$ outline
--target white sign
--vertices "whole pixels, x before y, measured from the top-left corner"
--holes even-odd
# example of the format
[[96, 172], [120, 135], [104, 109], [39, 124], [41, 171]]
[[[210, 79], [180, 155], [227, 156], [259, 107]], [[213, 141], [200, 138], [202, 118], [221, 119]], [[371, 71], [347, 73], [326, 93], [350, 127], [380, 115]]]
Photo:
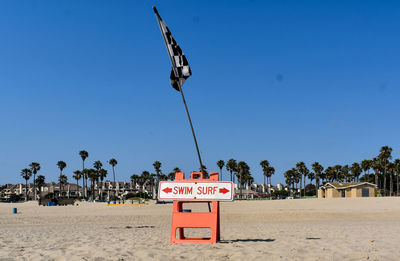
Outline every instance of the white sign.
[[204, 181], [199, 182], [191, 181], [161, 181], [159, 185], [158, 196], [158, 200], [171, 200], [194, 201], [233, 201], [233, 182], [217, 181], [212, 181], [208, 182]]

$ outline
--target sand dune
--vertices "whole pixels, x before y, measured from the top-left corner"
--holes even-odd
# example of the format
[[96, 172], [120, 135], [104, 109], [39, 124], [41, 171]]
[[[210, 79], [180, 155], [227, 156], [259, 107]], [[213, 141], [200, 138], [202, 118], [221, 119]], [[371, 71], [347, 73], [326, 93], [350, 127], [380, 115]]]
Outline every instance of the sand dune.
[[[82, 203], [77, 206], [42, 207], [33, 202], [14, 204], [0, 204], [0, 260], [262, 260], [400, 260], [400, 198], [349, 198], [347, 199], [322, 199], [263, 201], [239, 201], [231, 203], [222, 203], [222, 220], [221, 242], [213, 245], [206, 244], [202, 245], [187, 244], [183, 245], [169, 245], [171, 213], [171, 205], [157, 205], [153, 203], [146, 205], [108, 206], [103, 203]], [[195, 204], [188, 204], [187, 208], [197, 210], [206, 208]], [[18, 214], [12, 214], [12, 207], [18, 207]], [[199, 231], [188, 231], [193, 234]]]

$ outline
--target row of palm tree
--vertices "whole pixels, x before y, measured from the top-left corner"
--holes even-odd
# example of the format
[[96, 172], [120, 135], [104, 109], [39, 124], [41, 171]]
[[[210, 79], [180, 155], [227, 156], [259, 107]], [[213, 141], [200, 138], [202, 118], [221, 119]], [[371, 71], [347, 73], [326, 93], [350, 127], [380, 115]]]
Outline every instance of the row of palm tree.
[[[33, 173], [33, 179], [34, 183], [33, 184], [34, 197], [36, 200], [37, 195], [37, 191], [36, 187], [39, 186], [39, 190], [40, 192], [40, 187], [43, 185], [44, 181], [44, 176], [40, 175], [38, 180], [36, 179], [36, 175], [40, 169], [40, 164], [36, 162], [33, 162], [29, 164], [29, 168], [25, 168], [21, 170], [21, 175], [25, 180], [26, 184], [25, 189], [25, 200], [29, 199], [28, 198], [28, 192], [27, 185], [28, 181], [32, 175]], [[36, 184], [39, 183], [38, 185]], [[43, 183], [42, 181], [43, 179]]]
[[[94, 188], [96, 184], [98, 190], [98, 194], [101, 195], [101, 190], [104, 180], [108, 173], [108, 171], [103, 168], [103, 163], [98, 160], [93, 163], [93, 168], [85, 168], [84, 164], [87, 157], [88, 157], [88, 153], [85, 151], [81, 151], [80, 154], [82, 158], [83, 164], [83, 170], [75, 170], [73, 177], [76, 181], [77, 187], [77, 195], [79, 192], [79, 180], [82, 179], [82, 190], [83, 198], [88, 199], [88, 188], [87, 190], [88, 178], [91, 182], [91, 195], [93, 201], [94, 199]], [[60, 186], [60, 195], [62, 195], [64, 185], [67, 184], [68, 180], [67, 176], [63, 174], [63, 170], [68, 165], [63, 161], [58, 161], [57, 164], [60, 170], [59, 182]], [[114, 168], [117, 162], [113, 157], [109, 162], [112, 167], [114, 176], [115, 181], [115, 170]], [[114, 189], [114, 197], [116, 192]]]
[[[93, 169], [89, 169], [85, 168], [85, 160], [89, 157], [89, 153], [84, 150], [80, 150], [79, 154], [82, 160], [82, 170], [75, 170], [72, 177], [76, 180], [77, 184], [77, 193], [79, 193], [78, 189], [79, 187], [79, 180], [82, 179], [82, 190], [83, 198], [88, 199], [88, 191], [87, 187], [88, 183], [88, 178], [91, 182], [92, 192], [94, 191], [94, 186], [95, 184], [99, 185], [99, 180], [100, 182], [99, 190], [101, 189], [101, 185], [104, 179], [107, 175], [107, 170], [103, 169], [103, 165], [101, 161], [95, 161], [93, 165]], [[36, 175], [41, 168], [40, 164], [36, 162], [32, 162], [29, 166], [29, 168], [22, 169], [20, 174], [25, 181], [25, 200], [29, 199], [28, 198], [28, 182], [33, 174], [33, 187], [34, 199], [38, 198], [37, 197], [37, 191], [41, 191], [41, 187], [44, 185], [45, 179], [44, 175], [40, 175], [36, 179]], [[68, 166], [64, 161], [58, 161], [56, 165], [60, 170], [60, 174], [58, 180], [60, 187], [60, 196], [61, 196], [65, 185], [68, 183], [68, 177], [63, 174], [63, 170]], [[112, 158], [107, 162], [112, 166], [114, 185], [115, 183], [115, 167], [118, 163], [116, 159]], [[116, 190], [114, 190], [114, 198], [116, 195]], [[94, 193], [92, 193], [92, 197], [94, 197]]]
[[[140, 175], [134, 174], [133, 173], [130, 177], [133, 186], [138, 185], [142, 193], [147, 184], [151, 185], [150, 186], [150, 190], [152, 191], [153, 199], [157, 195], [158, 185], [160, 181], [165, 181], [169, 180], [173, 181], [175, 178], [175, 174], [182, 171], [179, 167], [175, 167], [168, 175], [163, 173], [161, 168], [163, 164], [159, 161], [155, 161], [153, 164], [154, 170], [155, 170], [155, 174], [148, 172], [150, 171], [144, 170]], [[202, 167], [206, 170], [205, 166]]]
[[239, 197], [241, 198], [243, 197], [242, 192], [243, 186], [247, 185], [251, 185], [254, 181], [254, 179], [251, 174], [249, 165], [246, 162], [242, 161], [237, 162], [235, 159], [231, 158], [226, 162], [226, 166], [224, 160], [220, 160], [216, 163], [218, 167], [220, 170], [220, 179], [223, 180], [222, 170], [225, 165], [226, 169], [226, 170], [230, 172], [230, 180], [231, 182], [235, 182], [235, 175], [237, 177], [240, 192]]
[[[395, 183], [397, 195], [400, 195], [399, 185], [400, 167], [400, 159], [395, 159], [392, 163], [392, 148], [384, 145], [377, 156], [370, 160], [363, 160], [361, 163], [355, 162], [350, 165], [338, 165], [329, 166], [325, 169], [319, 162], [314, 162], [311, 166], [311, 170], [307, 168], [306, 164], [301, 161], [297, 163], [295, 167], [286, 171], [284, 174], [286, 185], [293, 190], [300, 188], [300, 196], [305, 196], [307, 178], [311, 184], [315, 179], [315, 189], [318, 190], [321, 183], [332, 182], [347, 182], [366, 181], [377, 184], [380, 194], [387, 196], [393, 196]], [[82, 179], [82, 193], [84, 198], [88, 199], [88, 180], [92, 181], [91, 182], [92, 199], [95, 184], [99, 189], [99, 194], [104, 179], [108, 174], [107, 170], [103, 169], [103, 165], [101, 161], [95, 161], [92, 168], [86, 169], [85, 162], [89, 155], [87, 151], [83, 150], [79, 152], [82, 161], [82, 170], [75, 170], [73, 177], [77, 183], [77, 189], [79, 186], [79, 180]], [[217, 165], [220, 170], [221, 180], [223, 180], [222, 173], [224, 166], [230, 174], [230, 181], [238, 183], [241, 197], [243, 186], [252, 184], [255, 181], [251, 174], [249, 165], [243, 161], [237, 161], [231, 158], [226, 162], [222, 160], [217, 161]], [[181, 171], [177, 166], [168, 174], [163, 174], [161, 169], [162, 165], [160, 161], [155, 161], [153, 164], [155, 175], [145, 170], [140, 175], [134, 174], [130, 177], [132, 182], [139, 185], [142, 189], [148, 183], [151, 187], [153, 196], [157, 194], [158, 183], [163, 180], [174, 180], [175, 173]], [[26, 188], [29, 179], [33, 174], [34, 184], [34, 195], [36, 199], [37, 187], [38, 187], [36, 175], [40, 169], [40, 164], [36, 162], [32, 162], [29, 166], [21, 171], [21, 176], [26, 180]], [[262, 160], [260, 163], [264, 179], [264, 187], [267, 188], [267, 184], [272, 184], [271, 177], [276, 171], [267, 160]], [[61, 193], [64, 186], [68, 181], [68, 177], [62, 173], [67, 166], [64, 161], [60, 161], [56, 163], [60, 171], [59, 181]], [[114, 185], [116, 181], [115, 174], [115, 167], [118, 163], [116, 159], [112, 158], [107, 162], [112, 166]], [[270, 185], [268, 187], [268, 194], [271, 195]], [[114, 189], [114, 198], [118, 192]], [[203, 166], [204, 171], [207, 172], [206, 166]], [[40, 176], [40, 180], [44, 180], [44, 176]], [[369, 174], [372, 169], [375, 174]], [[205, 178], [209, 173], [204, 173]], [[27, 200], [27, 189], [25, 197]], [[364, 175], [360, 178], [363, 171]]]
[[[377, 185], [378, 192], [384, 196], [394, 196], [394, 183], [396, 183], [396, 196], [400, 195], [399, 185], [400, 167], [400, 159], [396, 159], [392, 162], [390, 161], [392, 158], [392, 148], [384, 145], [377, 156], [370, 160], [367, 159], [360, 162], [362, 163], [355, 162], [350, 165], [341, 165], [337, 164], [332, 166], [328, 166], [325, 170], [321, 163], [315, 162], [311, 165], [313, 171], [310, 171], [302, 161], [298, 162], [294, 168], [287, 170], [284, 174], [286, 184], [294, 190], [297, 190], [299, 183], [300, 185], [300, 196], [305, 194], [305, 186], [307, 177], [310, 181], [311, 184], [314, 179], [316, 190], [319, 189], [320, 182], [324, 183], [329, 182], [356, 182], [360, 181], [373, 183]], [[374, 172], [374, 174], [370, 174], [371, 168]], [[388, 187], [387, 180], [389, 177], [389, 190]], [[360, 178], [363, 171], [364, 175]], [[393, 179], [396, 175], [396, 181]]]

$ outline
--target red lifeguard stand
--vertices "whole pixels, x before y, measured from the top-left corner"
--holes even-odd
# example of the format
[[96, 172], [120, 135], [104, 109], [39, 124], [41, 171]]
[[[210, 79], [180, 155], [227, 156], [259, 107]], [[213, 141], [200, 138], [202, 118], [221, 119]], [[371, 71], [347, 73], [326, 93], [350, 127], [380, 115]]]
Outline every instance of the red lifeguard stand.
[[[220, 216], [219, 201], [187, 201], [173, 200], [173, 207], [171, 231], [170, 244], [192, 243], [217, 243], [220, 239]], [[201, 172], [192, 172], [190, 179], [185, 179], [183, 171], [175, 174], [175, 181], [189, 181], [193, 182], [208, 181], [219, 181], [219, 176], [217, 172], [210, 172], [210, 179], [204, 179]], [[204, 203], [204, 202], [213, 204], [210, 212], [199, 212], [195, 213], [187, 212], [183, 212], [183, 203]], [[211, 238], [197, 237], [185, 237], [184, 232], [184, 228], [211, 228]], [[179, 232], [179, 238], [177, 238], [177, 229]], [[197, 175], [201, 177], [197, 179], [194, 178]]]

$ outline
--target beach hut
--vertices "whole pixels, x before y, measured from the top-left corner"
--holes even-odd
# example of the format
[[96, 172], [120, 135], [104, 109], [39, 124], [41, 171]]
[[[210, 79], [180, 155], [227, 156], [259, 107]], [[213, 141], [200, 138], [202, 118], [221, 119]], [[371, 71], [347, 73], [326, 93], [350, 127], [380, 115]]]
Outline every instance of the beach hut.
[[361, 197], [375, 197], [376, 193], [377, 185], [367, 182], [355, 182], [353, 183], [327, 183], [318, 190], [318, 198], [347, 198], [352, 197], [350, 198]]

